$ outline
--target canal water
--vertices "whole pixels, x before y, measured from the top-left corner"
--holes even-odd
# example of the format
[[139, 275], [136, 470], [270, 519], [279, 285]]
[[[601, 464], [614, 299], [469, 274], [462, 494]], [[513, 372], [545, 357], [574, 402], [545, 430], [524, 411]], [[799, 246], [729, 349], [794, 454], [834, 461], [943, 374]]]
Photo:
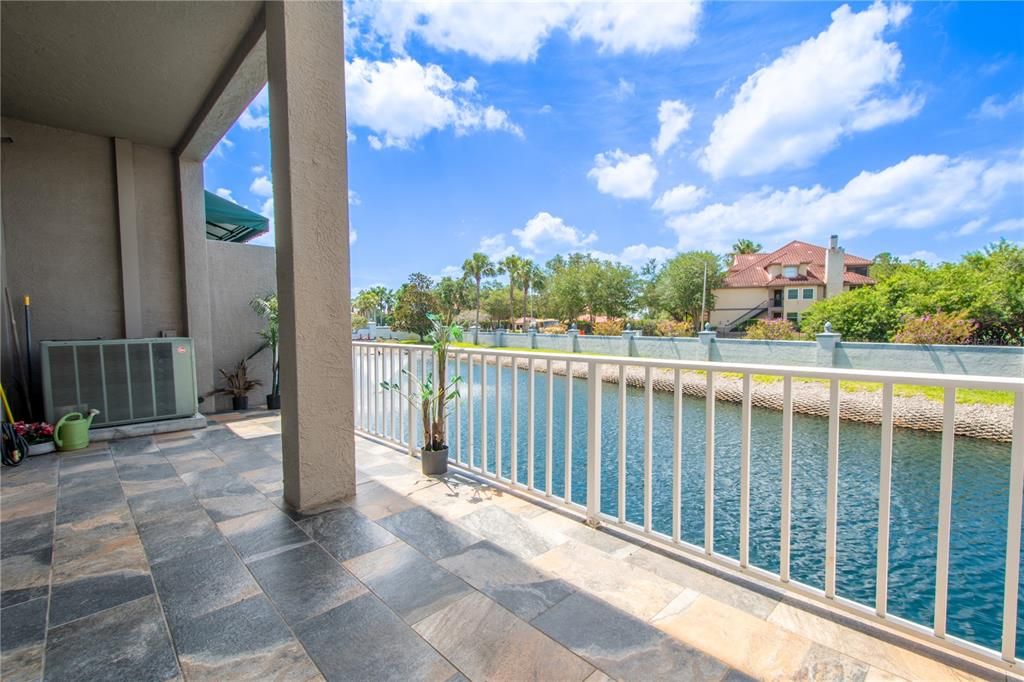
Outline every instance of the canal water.
[[[958, 437], [955, 444], [948, 615], [948, 633], [996, 650], [1000, 649], [1010, 444]], [[933, 623], [941, 435], [936, 433], [896, 428], [893, 440], [893, 454], [888, 606], [890, 613], [930, 627]], [[873, 608], [875, 600], [880, 454], [880, 427], [842, 421], [840, 439], [836, 593]], [[824, 589], [827, 461], [827, 419], [795, 414], [793, 435], [791, 579]], [[750, 563], [774, 573], [779, 569], [781, 446], [781, 412], [753, 407], [751, 428]], [[715, 417], [715, 551], [738, 559], [740, 464], [740, 407], [735, 403], [718, 402]], [[681, 520], [682, 539], [699, 546], [704, 545], [705, 401], [684, 397]], [[653, 529], [671, 536], [672, 506], [673, 394], [655, 391], [653, 405]], [[502, 412], [496, 415], [496, 366], [487, 366], [487, 395], [480, 395], [481, 366], [477, 364], [471, 378], [462, 364], [462, 381], [473, 380], [474, 435], [478, 445], [482, 434], [482, 402], [487, 402], [487, 470], [494, 472], [497, 418], [502, 422], [502, 476], [511, 476], [511, 369], [502, 368]], [[644, 433], [644, 391], [627, 387], [626, 520], [643, 525]], [[602, 512], [618, 516], [619, 386], [606, 383], [602, 387]], [[587, 494], [586, 469], [587, 405], [586, 380], [573, 379], [571, 500], [585, 506]], [[565, 377], [553, 377], [552, 493], [564, 496], [565, 448]], [[538, 372], [535, 379], [534, 486], [543, 490], [546, 482], [547, 406], [547, 374]], [[518, 481], [527, 481], [528, 373], [521, 368], [517, 373]], [[468, 406], [462, 386], [462, 462], [469, 455]], [[1024, 611], [1018, 611], [1017, 652], [1024, 651]], [[448, 436], [455, 457], [455, 433]]]

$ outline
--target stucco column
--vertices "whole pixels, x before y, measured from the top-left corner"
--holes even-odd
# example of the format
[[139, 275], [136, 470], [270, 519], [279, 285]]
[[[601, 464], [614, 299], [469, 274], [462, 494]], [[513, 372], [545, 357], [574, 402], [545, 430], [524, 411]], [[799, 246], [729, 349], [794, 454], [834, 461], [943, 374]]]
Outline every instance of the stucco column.
[[[183, 159], [179, 157], [177, 161], [180, 214], [181, 221], [187, 332], [194, 342], [197, 388], [199, 395], [204, 395], [213, 389], [215, 369], [213, 365], [211, 302], [207, 253], [205, 211], [203, 162]], [[214, 412], [214, 399], [208, 399], [200, 405], [200, 412]]]
[[343, 19], [341, 2], [271, 2], [266, 4], [267, 44], [279, 304], [281, 313], [280, 344], [284, 493], [286, 502], [298, 510], [313, 508], [355, 494], [355, 473], [348, 232], [346, 125], [344, 94]]

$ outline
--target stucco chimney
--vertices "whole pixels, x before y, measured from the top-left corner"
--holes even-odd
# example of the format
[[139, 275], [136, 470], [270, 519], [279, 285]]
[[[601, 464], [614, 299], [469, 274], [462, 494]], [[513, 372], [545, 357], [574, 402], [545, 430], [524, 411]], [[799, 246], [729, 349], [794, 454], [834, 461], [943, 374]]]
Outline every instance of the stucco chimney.
[[825, 295], [826, 299], [843, 292], [843, 279], [845, 268], [845, 254], [843, 249], [838, 246], [838, 235], [830, 235], [829, 247], [826, 253], [825, 264], [825, 280], [826, 286]]

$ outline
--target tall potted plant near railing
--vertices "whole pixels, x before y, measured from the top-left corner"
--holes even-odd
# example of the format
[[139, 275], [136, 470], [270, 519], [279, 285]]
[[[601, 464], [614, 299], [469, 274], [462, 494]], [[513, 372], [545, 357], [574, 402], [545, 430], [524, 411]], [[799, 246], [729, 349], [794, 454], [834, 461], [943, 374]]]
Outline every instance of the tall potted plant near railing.
[[279, 340], [279, 330], [278, 299], [276, 294], [268, 294], [261, 297], [254, 298], [250, 303], [252, 309], [266, 321], [266, 327], [258, 333], [263, 340], [266, 348], [271, 352], [272, 372], [271, 392], [266, 397], [267, 409], [280, 409], [279, 356], [278, 350]]
[[420, 379], [409, 367], [401, 372], [408, 378], [411, 389], [404, 391], [399, 383], [383, 381], [380, 385], [384, 390], [396, 392], [408, 401], [413, 408], [418, 406], [421, 412], [423, 435], [423, 446], [421, 450], [421, 465], [424, 475], [440, 475], [447, 472], [448, 450], [446, 431], [449, 402], [459, 398], [458, 386], [462, 378], [457, 376], [448, 381], [446, 377], [446, 365], [450, 343], [463, 340], [463, 331], [460, 325], [447, 323], [431, 312], [428, 316], [432, 325], [432, 330], [429, 335], [432, 346], [437, 375], [432, 372], [428, 373], [426, 379]]

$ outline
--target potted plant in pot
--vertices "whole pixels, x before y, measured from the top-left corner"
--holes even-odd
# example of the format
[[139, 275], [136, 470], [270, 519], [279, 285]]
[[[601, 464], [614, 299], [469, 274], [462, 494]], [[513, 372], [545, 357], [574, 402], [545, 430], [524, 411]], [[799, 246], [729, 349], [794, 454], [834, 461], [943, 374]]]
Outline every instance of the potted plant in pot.
[[248, 409], [248, 394], [256, 388], [262, 385], [261, 380], [248, 378], [246, 360], [241, 360], [233, 371], [229, 372], [223, 369], [218, 369], [225, 382], [225, 386], [215, 389], [206, 395], [228, 395], [232, 396], [233, 409], [239, 411]]
[[449, 403], [460, 397], [458, 388], [461, 378], [457, 376], [448, 381], [446, 377], [446, 367], [449, 346], [454, 341], [461, 341], [464, 335], [461, 326], [444, 321], [438, 316], [432, 313], [427, 315], [433, 327], [429, 335], [432, 345], [437, 374], [429, 373], [424, 381], [406, 368], [401, 372], [409, 378], [413, 390], [406, 392], [398, 383], [384, 382], [380, 384], [384, 390], [397, 392], [408, 401], [414, 409], [418, 404], [421, 410], [424, 445], [421, 449], [421, 467], [424, 475], [441, 475], [447, 472], [448, 460], [448, 446], [446, 438], [446, 429]]
[[29, 423], [19, 421], [14, 424], [15, 432], [24, 439], [29, 444], [28, 455], [36, 455], [49, 453], [55, 450], [53, 438], [54, 434], [54, 427], [50, 424], [45, 422]]
[[269, 294], [264, 296], [255, 298], [250, 302], [251, 308], [266, 321], [266, 327], [258, 333], [264, 342], [264, 347], [271, 352], [272, 372], [272, 380], [271, 391], [266, 397], [267, 409], [280, 409], [279, 352], [278, 354], [279, 334], [278, 299], [276, 294]]

